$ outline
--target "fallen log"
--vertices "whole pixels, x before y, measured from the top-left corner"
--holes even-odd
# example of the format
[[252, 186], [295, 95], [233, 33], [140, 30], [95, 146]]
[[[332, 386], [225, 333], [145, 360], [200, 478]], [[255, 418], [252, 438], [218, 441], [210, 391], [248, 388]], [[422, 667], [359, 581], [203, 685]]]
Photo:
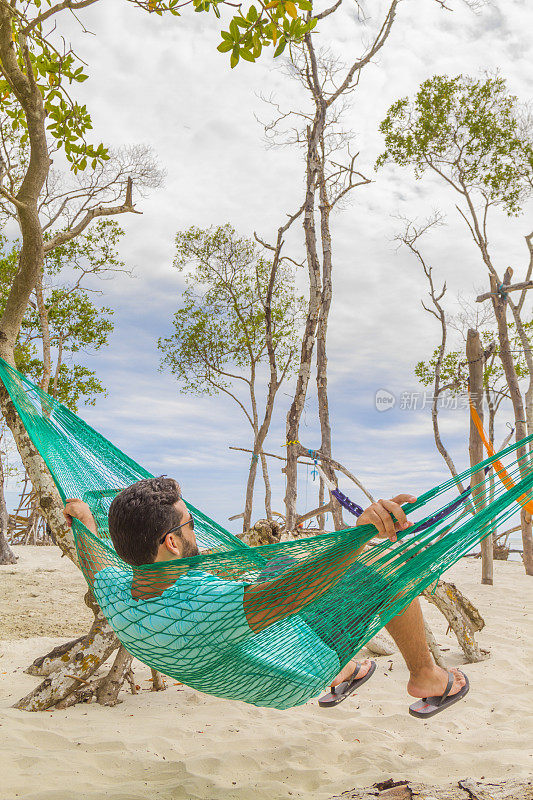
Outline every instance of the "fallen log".
[[437, 786], [407, 781], [395, 781], [391, 780], [378, 783], [367, 789], [350, 789], [329, 799], [332, 800], [387, 800], [533, 800], [533, 780], [511, 781], [495, 781], [464, 779], [446, 786]]

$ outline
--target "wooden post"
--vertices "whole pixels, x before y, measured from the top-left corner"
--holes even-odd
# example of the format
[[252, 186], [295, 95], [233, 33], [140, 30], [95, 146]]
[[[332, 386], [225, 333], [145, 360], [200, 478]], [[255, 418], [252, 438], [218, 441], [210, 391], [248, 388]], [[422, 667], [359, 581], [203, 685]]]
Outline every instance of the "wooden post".
[[[483, 422], [483, 371], [484, 361], [483, 350], [478, 330], [469, 329], [467, 334], [466, 357], [468, 362], [470, 394], [472, 404], [478, 413], [481, 421]], [[492, 536], [487, 536], [481, 541], [482, 565], [482, 584], [493, 585], [493, 545]], [[484, 459], [483, 444], [473, 421], [470, 416], [470, 430], [469, 445], [470, 463], [472, 467]], [[472, 495], [474, 505], [477, 511], [484, 507], [486, 501], [485, 494], [485, 477], [482, 469], [472, 475], [471, 479], [473, 488]]]

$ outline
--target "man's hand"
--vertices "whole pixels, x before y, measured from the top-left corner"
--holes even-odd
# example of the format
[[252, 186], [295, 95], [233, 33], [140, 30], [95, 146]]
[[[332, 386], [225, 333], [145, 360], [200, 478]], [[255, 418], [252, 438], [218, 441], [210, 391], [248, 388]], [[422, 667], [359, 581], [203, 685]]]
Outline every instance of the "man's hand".
[[[376, 527], [378, 538], [388, 538], [392, 542], [396, 542], [397, 538], [396, 533], [400, 530], [404, 530], [413, 525], [413, 523], [408, 521], [404, 512], [400, 504], [408, 502], [415, 502], [417, 498], [411, 495], [401, 494], [389, 500], [380, 499], [364, 511], [358, 519], [356, 525], [372, 524]], [[392, 514], [397, 522], [392, 519]]]
[[66, 504], [63, 512], [68, 526], [71, 527], [73, 518], [77, 519], [91, 531], [95, 532], [96, 528], [93, 516], [89, 507], [88, 504], [77, 498], [66, 499]]

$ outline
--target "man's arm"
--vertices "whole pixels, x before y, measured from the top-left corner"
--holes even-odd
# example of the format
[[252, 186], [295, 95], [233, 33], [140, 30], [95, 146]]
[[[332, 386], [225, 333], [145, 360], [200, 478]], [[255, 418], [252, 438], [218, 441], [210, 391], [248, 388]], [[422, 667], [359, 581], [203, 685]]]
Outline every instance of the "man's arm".
[[[335, 566], [329, 569], [326, 574], [321, 574], [321, 566], [326, 566], [332, 556], [326, 555], [316, 559], [313, 575], [309, 575], [309, 565], [305, 563], [292, 569], [289, 574], [272, 581], [247, 586], [244, 591], [243, 605], [248, 624], [252, 630], [259, 632], [271, 624], [295, 613], [323, 594], [336, 583], [349, 566], [356, 562], [365, 545], [341, 557]], [[396, 542], [396, 531], [411, 526], [400, 504], [417, 500], [411, 495], [401, 494], [390, 500], [379, 500], [364, 511], [357, 521], [357, 525], [371, 524], [375, 529], [368, 538], [388, 538], [392, 542]], [[284, 596], [284, 603], [279, 602], [280, 596]]]
[[[106, 566], [101, 560], [101, 556], [93, 545], [92, 540], [85, 536], [82, 541], [78, 541], [78, 553], [83, 571], [92, 584], [96, 573]], [[98, 535], [97, 526], [88, 504], [79, 499], [75, 498], [73, 499], [67, 499], [65, 507], [63, 511], [68, 526], [71, 527], [73, 519], [77, 519], [90, 531], [96, 536]]]

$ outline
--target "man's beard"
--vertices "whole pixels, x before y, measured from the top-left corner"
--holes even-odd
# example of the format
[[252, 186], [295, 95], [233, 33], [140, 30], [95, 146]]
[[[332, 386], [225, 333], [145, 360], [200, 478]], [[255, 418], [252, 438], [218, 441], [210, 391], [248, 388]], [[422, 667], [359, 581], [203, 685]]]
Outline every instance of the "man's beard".
[[181, 558], [188, 558], [198, 556], [200, 552], [196, 543], [193, 544], [185, 540], [182, 544], [182, 549]]

